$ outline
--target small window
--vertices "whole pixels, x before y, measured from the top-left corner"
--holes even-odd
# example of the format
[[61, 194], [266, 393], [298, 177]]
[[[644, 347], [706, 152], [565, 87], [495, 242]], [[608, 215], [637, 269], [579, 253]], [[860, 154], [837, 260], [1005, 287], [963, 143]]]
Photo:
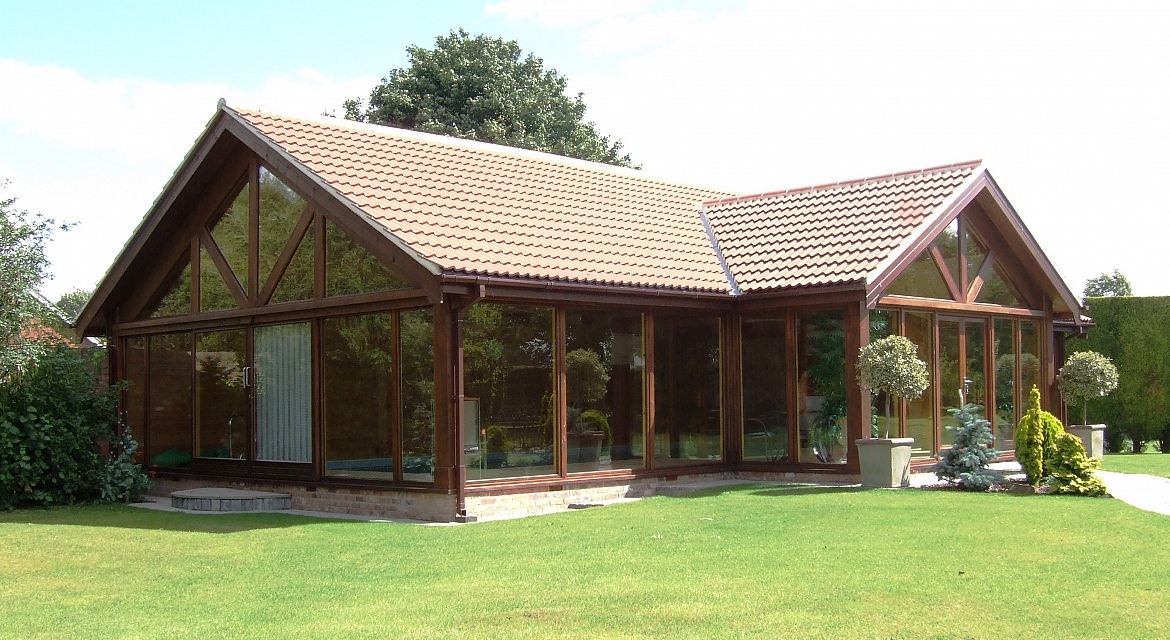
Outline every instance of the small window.
[[975, 302], [1010, 307], [1024, 307], [1015, 288], [1004, 275], [1001, 266], [997, 261], [977, 297]]
[[236, 302], [228, 286], [206, 247], [200, 246], [200, 289], [199, 293], [200, 303], [199, 308], [201, 312], [205, 312], [236, 308]]
[[310, 226], [295, 251], [268, 303], [276, 303], [309, 300], [314, 297], [314, 232]]
[[410, 284], [395, 273], [380, 260], [351, 238], [341, 229], [331, 222], [326, 222], [326, 295], [330, 297], [410, 288]]
[[951, 300], [952, 296], [929, 250], [926, 250], [898, 276], [887, 290], [886, 294]]
[[272, 271], [298, 223], [308, 208], [307, 202], [266, 168], [260, 167], [259, 218], [259, 247], [258, 254], [260, 283], [267, 282]]
[[245, 185], [222, 215], [210, 230], [211, 235], [244, 291], [248, 290], [248, 254], [249, 186]]
[[176, 272], [164, 286], [166, 292], [150, 315], [151, 318], [157, 318], [191, 314], [191, 271], [189, 262], [185, 260], [181, 269]]

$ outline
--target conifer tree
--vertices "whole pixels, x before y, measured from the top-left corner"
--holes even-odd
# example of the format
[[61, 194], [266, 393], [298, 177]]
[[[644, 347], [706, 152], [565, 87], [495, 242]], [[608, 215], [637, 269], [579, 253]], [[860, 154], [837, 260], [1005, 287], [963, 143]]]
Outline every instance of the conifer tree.
[[934, 471], [940, 478], [968, 490], [984, 491], [1003, 479], [999, 473], [989, 468], [989, 464], [999, 453], [990, 446], [994, 440], [990, 422], [980, 416], [980, 407], [967, 402], [963, 407], [949, 410], [959, 425], [946, 427], [956, 432], [954, 443], [935, 467]]

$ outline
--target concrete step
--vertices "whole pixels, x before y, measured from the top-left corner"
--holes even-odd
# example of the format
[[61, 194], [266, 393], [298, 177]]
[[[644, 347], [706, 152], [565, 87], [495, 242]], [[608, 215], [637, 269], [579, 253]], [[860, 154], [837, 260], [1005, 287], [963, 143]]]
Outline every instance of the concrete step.
[[291, 509], [291, 496], [287, 494], [226, 488], [211, 487], [176, 491], [171, 494], [171, 504], [173, 508], [202, 511], [266, 511]]

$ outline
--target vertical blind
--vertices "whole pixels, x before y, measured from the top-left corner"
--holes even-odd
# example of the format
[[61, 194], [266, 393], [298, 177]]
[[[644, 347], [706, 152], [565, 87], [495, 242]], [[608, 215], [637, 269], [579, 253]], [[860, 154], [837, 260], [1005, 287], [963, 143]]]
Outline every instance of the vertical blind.
[[311, 328], [308, 322], [256, 328], [255, 335], [256, 405], [258, 459], [267, 461], [312, 462], [312, 391]]

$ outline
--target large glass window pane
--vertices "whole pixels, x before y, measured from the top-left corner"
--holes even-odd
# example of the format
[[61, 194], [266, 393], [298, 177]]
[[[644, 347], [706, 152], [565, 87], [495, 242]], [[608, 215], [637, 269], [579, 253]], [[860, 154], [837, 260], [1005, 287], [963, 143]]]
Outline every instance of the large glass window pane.
[[960, 322], [940, 319], [939, 326], [939, 355], [941, 408], [940, 449], [948, 447], [953, 443], [953, 430], [947, 427], [956, 427], [957, 423], [947, 409], [961, 407], [960, 391], [962, 387], [962, 370], [964, 365], [960, 353]]
[[161, 468], [188, 466], [192, 459], [192, 384], [193, 362], [191, 333], [153, 335], [149, 342], [149, 426], [147, 459], [150, 466]]
[[[871, 418], [870, 433], [872, 437], [901, 437], [902, 431], [900, 413], [900, 402], [882, 392], [871, 395]], [[891, 310], [874, 310], [869, 313], [869, 330], [871, 342], [894, 335], [900, 335], [898, 320], [898, 312]]]
[[392, 314], [383, 313], [324, 319], [324, 375], [325, 463], [327, 475], [336, 476], [392, 479], [394, 468], [392, 439], [393, 339]]
[[199, 289], [200, 311], [204, 312], [235, 308], [237, 304], [218, 268], [212, 259], [206, 247], [200, 246], [200, 284]]
[[568, 470], [572, 472], [640, 468], [644, 466], [642, 393], [644, 368], [641, 314], [568, 310], [566, 316], [567, 441]]
[[403, 480], [433, 482], [435, 421], [434, 414], [434, 338], [433, 313], [430, 308], [404, 311], [400, 313], [402, 391], [401, 402], [403, 473]]
[[312, 461], [312, 439], [311, 326], [307, 323], [258, 327], [254, 333], [254, 346], [257, 456], [258, 460], [307, 463]]
[[260, 283], [265, 283], [297, 224], [308, 207], [307, 202], [266, 168], [261, 167], [259, 181], [260, 185], [259, 204], [259, 249], [258, 254]]
[[315, 276], [314, 261], [314, 229], [310, 226], [301, 240], [271, 297], [269, 303], [291, 302], [312, 299], [314, 295], [314, 280]]
[[1021, 386], [1019, 399], [1021, 411], [1026, 411], [1028, 398], [1032, 387], [1041, 385], [1041, 357], [1040, 344], [1037, 325], [1034, 321], [1020, 321], [1021, 335], [1021, 359], [1020, 363], [1021, 371]]
[[195, 424], [198, 457], [244, 459], [247, 455], [247, 426], [248, 404], [242, 374], [246, 361], [246, 341], [244, 329], [196, 334], [196, 381]]
[[411, 288], [409, 283], [392, 271], [380, 260], [351, 238], [341, 229], [331, 222], [326, 222], [326, 295], [330, 297], [336, 296]]
[[[139, 442], [144, 444], [146, 415], [146, 337], [134, 337], [125, 339], [123, 352], [124, 366], [124, 380], [128, 383], [123, 393], [123, 419], [131, 434]], [[140, 449], [134, 462], [141, 463], [144, 452]]]
[[1008, 319], [995, 319], [994, 324], [995, 354], [995, 401], [994, 426], [997, 448], [1004, 451], [1014, 449], [1016, 389], [1017, 370], [1014, 322]]
[[658, 316], [655, 321], [655, 465], [659, 467], [700, 462], [719, 461], [722, 457], [721, 419], [720, 340], [720, 319], [715, 317], [673, 316]]
[[956, 217], [937, 237], [935, 242], [945, 262], [945, 267], [949, 272], [953, 281], [961, 287], [959, 266], [960, 258], [958, 236], [958, 221]]
[[902, 272], [886, 291], [887, 294], [895, 295], [942, 299], [950, 300], [952, 297], [939, 269], [929, 251], [925, 251]]
[[248, 290], [249, 206], [249, 186], [245, 185], [223, 214], [211, 229], [211, 235], [244, 290]]
[[743, 459], [773, 462], [790, 462], [788, 427], [788, 361], [785, 320], [783, 315], [743, 318], [741, 344], [743, 427]]
[[964, 375], [964, 398], [968, 403], [980, 406], [984, 416], [988, 415], [986, 408], [986, 342], [985, 322], [968, 320], [964, 323], [965, 341], [965, 353], [966, 361]]
[[965, 286], [969, 286], [979, 272], [988, 253], [986, 248], [981, 241], [968, 230], [965, 233], [967, 238], [966, 255], [968, 280]]
[[937, 381], [933, 379], [934, 364], [933, 355], [934, 338], [931, 314], [906, 311], [905, 316], [905, 336], [918, 347], [918, 358], [927, 363], [932, 376], [931, 386], [917, 399], [906, 401], [907, 413], [907, 421], [905, 427], [905, 435], [915, 439], [911, 453], [916, 456], [927, 456], [933, 453], [935, 445], [934, 391]]
[[553, 387], [553, 309], [477, 302], [464, 312], [464, 338], [465, 412], [478, 418], [478, 433], [465, 434], [465, 459], [468, 480], [549, 474], [555, 473], [553, 458], [553, 432], [556, 403]]
[[800, 462], [845, 463], [847, 456], [847, 414], [845, 370], [846, 362], [843, 311], [838, 311], [801, 312], [797, 315], [799, 379]]
[[183, 267], [175, 273], [173, 277], [164, 285], [166, 292], [151, 313], [150, 318], [157, 318], [191, 314], [191, 270], [189, 260], [184, 259]]
[[1025, 306], [1020, 301], [1020, 297], [1001, 267], [997, 262], [993, 267], [979, 293], [976, 298], [977, 302], [981, 303], [1020, 308]]

